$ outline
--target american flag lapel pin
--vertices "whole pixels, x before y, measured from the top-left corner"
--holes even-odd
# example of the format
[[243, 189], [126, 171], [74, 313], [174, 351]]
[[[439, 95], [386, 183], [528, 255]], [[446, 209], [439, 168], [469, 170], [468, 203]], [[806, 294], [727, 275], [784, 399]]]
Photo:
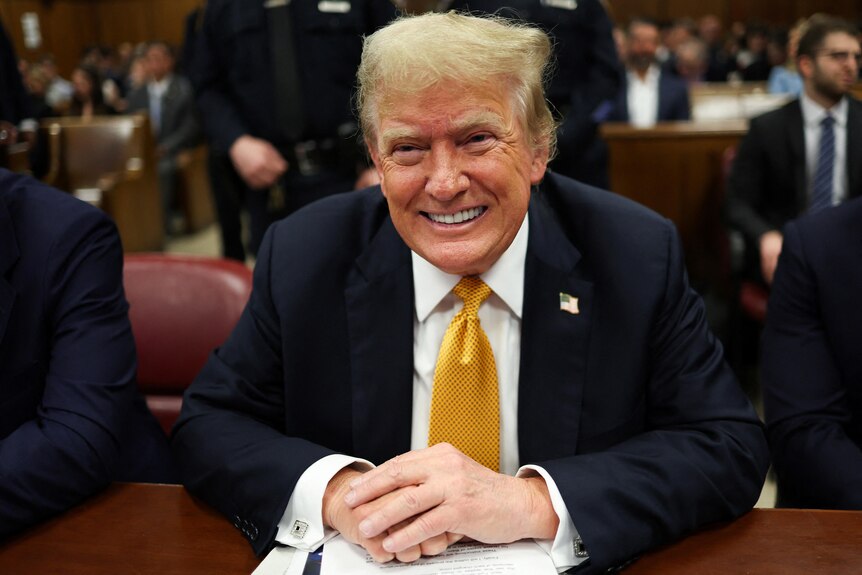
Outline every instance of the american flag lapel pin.
[[565, 311], [571, 314], [576, 315], [580, 313], [579, 309], [579, 305], [578, 298], [562, 292], [560, 292], [560, 310]]

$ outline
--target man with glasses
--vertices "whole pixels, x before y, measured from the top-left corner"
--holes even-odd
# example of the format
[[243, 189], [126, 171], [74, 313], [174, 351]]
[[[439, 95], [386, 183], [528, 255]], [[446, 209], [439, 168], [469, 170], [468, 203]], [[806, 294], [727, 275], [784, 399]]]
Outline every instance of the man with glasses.
[[862, 184], [862, 104], [849, 94], [857, 79], [861, 52], [856, 27], [841, 19], [819, 14], [811, 17], [803, 27], [797, 54], [797, 65], [803, 81], [803, 92], [799, 98], [780, 108], [752, 120], [749, 132], [741, 143], [728, 182], [727, 218], [730, 226], [742, 234], [746, 245], [745, 276], [771, 284], [783, 240], [781, 229], [789, 221], [807, 211], [818, 211], [859, 195]]

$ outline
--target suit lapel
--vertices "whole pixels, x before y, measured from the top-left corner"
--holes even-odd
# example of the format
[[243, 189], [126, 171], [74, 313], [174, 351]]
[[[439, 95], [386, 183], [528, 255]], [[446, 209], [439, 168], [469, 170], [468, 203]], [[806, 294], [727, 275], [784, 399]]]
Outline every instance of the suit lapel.
[[791, 157], [794, 173], [794, 189], [796, 204], [800, 212], [804, 210], [808, 204], [807, 191], [806, 159], [804, 140], [804, 130], [801, 106], [798, 99], [790, 105], [786, 126], [787, 131], [786, 136], [791, 149]]
[[0, 344], [2, 344], [11, 314], [16, 295], [15, 290], [7, 278], [8, 272], [19, 257], [19, 250], [10, 213], [0, 190]]
[[359, 259], [349, 278], [345, 293], [350, 349], [354, 453], [378, 464], [410, 449], [412, 411], [414, 294], [410, 252], [387, 217], [380, 230]]
[[[580, 276], [577, 265], [582, 256], [566, 237], [552, 209], [539, 194], [534, 193], [530, 206], [530, 236], [526, 262], [519, 387], [518, 426], [520, 458], [522, 463], [537, 462], [573, 454], [576, 450], [586, 365], [586, 356], [590, 330], [593, 284]], [[561, 310], [560, 293], [578, 298], [578, 314]]]
[[848, 198], [862, 196], [862, 161], [862, 109], [862, 103], [850, 97], [848, 104], [848, 111], [846, 152], [846, 160], [848, 179], [848, 185], [847, 194]]

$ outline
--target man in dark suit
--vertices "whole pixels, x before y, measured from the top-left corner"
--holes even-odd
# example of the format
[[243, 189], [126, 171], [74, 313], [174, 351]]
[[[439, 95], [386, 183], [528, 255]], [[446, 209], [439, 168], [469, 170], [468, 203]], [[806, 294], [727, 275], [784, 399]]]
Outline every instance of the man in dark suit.
[[621, 67], [612, 35], [612, 24], [602, 0], [560, 0], [556, 1], [534, 0], [457, 0], [438, 3], [458, 10], [515, 17], [538, 25], [552, 37], [556, 62], [547, 90], [547, 97], [562, 119], [558, 131], [558, 153], [550, 165], [556, 172], [595, 186], [605, 188], [609, 185], [607, 149], [598, 132], [598, 125], [607, 119], [615, 97], [619, 90]]
[[[363, 131], [382, 186], [324, 200], [272, 226], [261, 248], [252, 297], [233, 335], [212, 357], [188, 391], [172, 440], [186, 486], [232, 519], [261, 554], [277, 541], [310, 550], [336, 531], [364, 547], [378, 560], [410, 560], [439, 552], [463, 536], [487, 543], [536, 538], [561, 570], [578, 564], [586, 573], [604, 569], [704, 525], [744, 514], [758, 497], [768, 463], [761, 424], [722, 357], [721, 347], [707, 328], [702, 300], [687, 286], [679, 240], [671, 223], [631, 201], [545, 171], [554, 147], [555, 124], [540, 87], [552, 48], [548, 36], [538, 29], [452, 13], [402, 19], [367, 38], [359, 73], [358, 103]], [[468, 351], [452, 362], [461, 332]], [[475, 378], [460, 370], [477, 368]]]
[[[801, 97], [780, 108], [752, 120], [749, 131], [740, 144], [728, 182], [726, 212], [728, 224], [742, 235], [746, 244], [745, 275], [771, 283], [782, 244], [781, 228], [790, 220], [811, 208], [818, 209], [862, 194], [862, 103], [850, 96], [850, 89], [856, 81], [860, 48], [855, 28], [845, 21], [825, 16], [812, 16], [799, 42], [797, 63], [804, 87]], [[814, 202], [816, 188], [824, 190], [824, 199]], [[821, 151], [831, 147], [832, 153], [820, 163]], [[827, 116], [831, 118], [828, 130], [822, 123]], [[822, 187], [814, 185], [819, 180], [826, 185]], [[818, 168], [824, 173], [818, 178]], [[821, 141], [832, 145], [821, 146]]]
[[200, 132], [191, 85], [187, 79], [174, 73], [175, 60], [172, 48], [164, 42], [151, 42], [145, 53], [145, 61], [149, 76], [148, 82], [130, 93], [128, 97], [128, 112], [146, 111], [149, 115], [157, 146], [159, 183], [162, 196], [166, 232], [171, 233], [171, 220], [176, 193], [178, 172], [177, 156], [181, 151], [192, 147], [199, 142]]
[[644, 19], [635, 19], [630, 22], [626, 32], [626, 70], [622, 87], [617, 97], [615, 108], [607, 120], [629, 122], [638, 127], [652, 126], [659, 121], [690, 120], [690, 111], [688, 89], [684, 80], [661, 70], [656, 61], [656, 53], [660, 40], [658, 26], [654, 22]]
[[862, 324], [862, 308], [859, 304], [859, 295], [862, 291], [862, 199], [854, 199], [841, 206], [800, 218], [785, 227], [784, 242], [771, 293], [763, 339], [762, 378], [768, 434], [778, 480], [779, 506], [862, 510]]
[[[389, 0], [343, 0], [316, 2], [288, 2], [257, 0], [208, 0], [199, 29], [195, 35], [194, 57], [189, 70], [209, 145], [223, 160], [212, 165], [211, 172], [219, 177], [218, 190], [222, 198], [236, 197], [248, 210], [250, 227], [248, 252], [255, 255], [266, 228], [276, 220], [306, 204], [331, 194], [352, 190], [358, 178], [368, 175], [364, 152], [358, 144], [351, 104], [352, 84], [361, 53], [361, 39], [392, 19], [397, 11]], [[223, 230], [232, 230], [236, 236], [222, 238], [226, 246], [240, 246], [239, 213], [226, 200], [217, 206]], [[232, 247], [232, 255], [239, 256], [241, 250]]]
[[122, 252], [116, 228], [104, 213], [64, 193], [49, 188], [32, 179], [0, 169], [0, 478], [0, 538], [69, 508], [105, 487], [111, 480], [168, 482], [173, 479], [167, 442], [135, 386], [135, 350], [122, 285]]

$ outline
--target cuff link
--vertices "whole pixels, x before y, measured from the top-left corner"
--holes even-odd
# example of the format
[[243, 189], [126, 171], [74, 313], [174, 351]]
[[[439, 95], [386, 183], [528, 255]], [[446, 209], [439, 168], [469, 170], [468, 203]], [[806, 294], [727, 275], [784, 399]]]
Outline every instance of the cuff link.
[[585, 546], [581, 537], [577, 537], [573, 542], [573, 547], [575, 554], [576, 558], [588, 558], [589, 556]]
[[299, 520], [295, 520], [293, 524], [290, 532], [291, 536], [297, 539], [303, 539], [308, 529], [308, 523]]

